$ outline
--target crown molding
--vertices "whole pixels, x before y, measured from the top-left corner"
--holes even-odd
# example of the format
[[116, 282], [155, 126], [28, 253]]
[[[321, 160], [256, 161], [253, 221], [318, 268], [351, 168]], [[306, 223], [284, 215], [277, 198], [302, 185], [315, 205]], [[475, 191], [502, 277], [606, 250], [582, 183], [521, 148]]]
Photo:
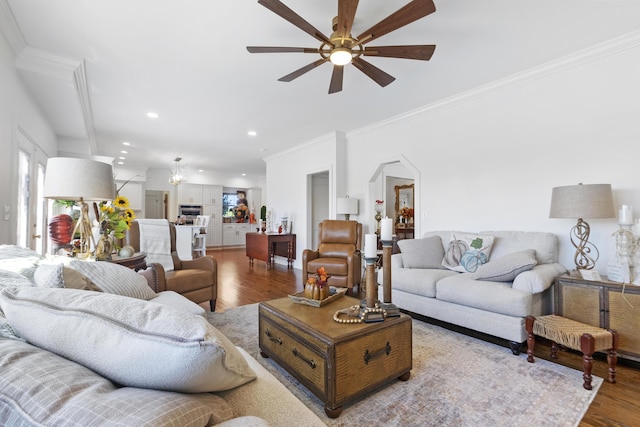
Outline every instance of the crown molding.
[[15, 55], [18, 57], [27, 45], [22, 33], [16, 21], [12, 11], [6, 0], [0, 0], [0, 30], [11, 47]]
[[491, 91], [512, 85], [535, 80], [565, 71], [572, 68], [612, 55], [635, 48], [640, 47], [640, 29], [565, 56], [492, 82], [409, 111], [404, 113], [359, 129], [349, 132], [350, 135], [355, 135], [373, 130], [399, 121], [453, 104], [463, 102]]
[[24, 71], [28, 71], [39, 74], [43, 76], [59, 79], [70, 83], [75, 89], [80, 108], [83, 115], [83, 121], [91, 152], [93, 153], [97, 152], [97, 148], [95, 134], [95, 129], [85, 65], [85, 60], [73, 57], [60, 55], [47, 50], [26, 46], [16, 60], [16, 69]]

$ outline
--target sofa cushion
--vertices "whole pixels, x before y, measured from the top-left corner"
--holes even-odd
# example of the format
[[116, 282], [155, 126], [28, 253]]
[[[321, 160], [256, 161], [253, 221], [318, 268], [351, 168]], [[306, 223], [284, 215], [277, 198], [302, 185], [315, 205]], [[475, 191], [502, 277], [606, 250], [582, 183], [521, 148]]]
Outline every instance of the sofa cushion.
[[30, 287], [35, 286], [33, 282], [23, 275], [19, 273], [6, 270], [0, 270], [0, 288], [11, 286], [25, 286]]
[[150, 301], [157, 303], [164, 304], [179, 310], [201, 316], [206, 316], [206, 311], [203, 307], [188, 299], [179, 293], [172, 291], [163, 291], [156, 294], [157, 296]]
[[148, 286], [146, 278], [133, 270], [118, 264], [107, 262], [96, 262], [76, 260], [72, 260], [67, 266], [81, 273], [87, 277], [105, 293], [120, 295], [138, 299], [149, 300], [155, 297], [156, 293]]
[[515, 252], [490, 261], [478, 267], [473, 277], [477, 280], [485, 280], [503, 282], [510, 282], [514, 280], [517, 275], [525, 271], [531, 270], [537, 263], [534, 249], [529, 249], [524, 251]]
[[0, 339], [0, 426], [139, 426], [156, 427], [213, 425], [231, 419], [234, 415], [232, 407], [221, 397], [208, 393], [187, 395], [173, 392], [127, 387], [119, 387], [87, 368], [57, 355], [24, 342]]
[[403, 264], [405, 268], [431, 268], [436, 269], [441, 268], [442, 261], [444, 257], [444, 250], [440, 236], [433, 236], [431, 237], [416, 239], [404, 239], [398, 241], [398, 246], [402, 254]]
[[558, 238], [552, 233], [548, 232], [526, 231], [483, 231], [479, 233], [494, 236], [494, 241], [491, 254], [492, 258], [497, 258], [511, 253], [528, 249], [535, 249], [538, 264], [546, 264], [553, 263], [558, 261]]
[[511, 316], [525, 317], [531, 313], [532, 303], [532, 297], [531, 293], [511, 288], [511, 283], [474, 280], [469, 273], [442, 278], [436, 285], [436, 298], [439, 300]]
[[34, 280], [37, 287], [80, 289], [84, 290], [101, 291], [101, 289], [92, 282], [89, 278], [78, 271], [66, 266], [63, 264], [40, 264], [34, 274]]
[[81, 364], [121, 385], [191, 393], [217, 391], [236, 387], [255, 378], [255, 373], [230, 341], [202, 317], [177, 310], [165, 305], [111, 294], [52, 288], [5, 288], [0, 293], [0, 307], [16, 332], [31, 343]]
[[452, 238], [448, 245], [442, 262], [442, 266], [451, 270], [462, 272], [475, 272], [480, 265], [488, 262], [491, 251], [494, 238], [493, 236], [468, 233], [452, 233]]
[[399, 290], [413, 294], [431, 298], [436, 297], [436, 283], [443, 278], [454, 275], [458, 275], [461, 273], [446, 269], [410, 269], [402, 268], [392, 270], [392, 289]]
[[21, 247], [14, 245], [4, 245], [4, 244], [0, 246], [0, 270], [4, 270], [19, 274], [31, 281], [33, 280], [33, 276], [38, 265], [38, 262], [44, 258], [36, 252], [30, 249]]

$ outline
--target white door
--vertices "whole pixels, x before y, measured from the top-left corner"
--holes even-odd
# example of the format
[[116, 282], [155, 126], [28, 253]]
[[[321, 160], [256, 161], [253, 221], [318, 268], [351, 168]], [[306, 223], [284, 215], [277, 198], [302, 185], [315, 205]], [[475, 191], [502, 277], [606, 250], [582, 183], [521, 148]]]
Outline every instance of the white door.
[[46, 157], [36, 144], [19, 128], [17, 134], [17, 158], [15, 164], [17, 169], [15, 174], [18, 178], [17, 185], [16, 216], [16, 244], [23, 247], [27, 247], [35, 250], [42, 255], [47, 251], [47, 206], [46, 201], [42, 196], [46, 164]]
[[165, 218], [164, 211], [164, 193], [161, 191], [151, 191], [147, 190], [145, 193], [145, 204], [144, 208], [145, 218], [160, 219]]

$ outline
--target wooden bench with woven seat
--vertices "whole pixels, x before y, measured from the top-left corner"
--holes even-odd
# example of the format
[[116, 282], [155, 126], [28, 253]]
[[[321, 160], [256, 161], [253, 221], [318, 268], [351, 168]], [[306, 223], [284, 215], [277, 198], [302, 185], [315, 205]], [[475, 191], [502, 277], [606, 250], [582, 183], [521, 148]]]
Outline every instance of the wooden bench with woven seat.
[[609, 383], [615, 383], [617, 356], [616, 350], [619, 344], [619, 336], [615, 330], [604, 329], [586, 324], [557, 315], [547, 315], [538, 317], [530, 316], [526, 317], [527, 345], [527, 362], [534, 363], [534, 357], [535, 335], [545, 338], [552, 342], [551, 351], [551, 358], [557, 359], [558, 344], [583, 353], [583, 388], [591, 390], [593, 358], [593, 352], [606, 352], [608, 365], [608, 379]]

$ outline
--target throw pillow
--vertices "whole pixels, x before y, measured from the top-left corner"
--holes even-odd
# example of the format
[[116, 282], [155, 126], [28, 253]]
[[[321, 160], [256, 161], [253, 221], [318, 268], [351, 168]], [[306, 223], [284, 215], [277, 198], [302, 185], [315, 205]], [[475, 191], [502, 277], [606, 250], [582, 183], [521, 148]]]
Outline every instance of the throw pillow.
[[46, 288], [60, 288], [64, 287], [64, 279], [63, 274], [64, 264], [42, 264], [35, 270], [34, 277], [35, 286]]
[[111, 294], [52, 288], [5, 288], [0, 293], [0, 307], [16, 332], [28, 342], [85, 366], [117, 384], [127, 386], [189, 393], [214, 392], [234, 388], [256, 378], [255, 373], [237, 349], [229, 340], [202, 317], [180, 311], [161, 304]]
[[453, 271], [464, 272], [475, 272], [480, 265], [488, 262], [494, 239], [494, 237], [490, 236], [467, 233], [453, 233], [452, 239], [449, 243], [442, 262], [442, 266]]
[[74, 260], [69, 263], [69, 267], [81, 273], [101, 289], [105, 293], [120, 295], [139, 299], [148, 300], [153, 298], [157, 295], [148, 285], [145, 277], [126, 267], [114, 263], [106, 262], [91, 262], [78, 260]]
[[34, 274], [34, 280], [37, 287], [54, 288], [65, 288], [98, 291], [102, 291], [99, 287], [92, 283], [90, 279], [81, 273], [60, 263], [58, 264], [40, 264]]
[[402, 260], [404, 268], [414, 268], [437, 269], [441, 268], [442, 261], [444, 256], [444, 250], [440, 236], [431, 236], [431, 237], [416, 239], [404, 239], [398, 241], [398, 246], [402, 254]]
[[504, 282], [509, 282], [514, 280], [516, 276], [522, 272], [530, 270], [537, 264], [536, 253], [532, 248], [527, 250], [511, 253], [489, 262], [478, 267], [473, 279], [482, 280]]

